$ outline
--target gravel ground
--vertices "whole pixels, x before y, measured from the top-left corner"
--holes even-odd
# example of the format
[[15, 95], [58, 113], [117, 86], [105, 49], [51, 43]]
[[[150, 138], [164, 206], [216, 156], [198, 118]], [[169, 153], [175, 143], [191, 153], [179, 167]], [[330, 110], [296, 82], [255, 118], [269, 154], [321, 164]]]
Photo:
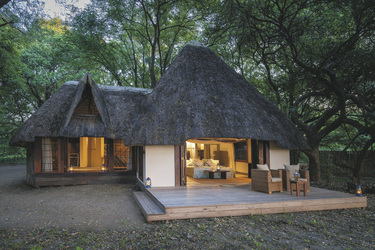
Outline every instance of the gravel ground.
[[[288, 249], [375, 249], [375, 196], [368, 193], [368, 209], [357, 209], [263, 215], [172, 221], [147, 224], [131, 195], [135, 187], [131, 185], [92, 185], [57, 187], [49, 187], [38, 189], [31, 188], [24, 183], [25, 173], [25, 166], [2, 166], [0, 170], [0, 249], [107, 249], [196, 249], [200, 248], [219, 249], [249, 249], [253, 248]], [[326, 184], [329, 188], [343, 191], [345, 187], [342, 182], [335, 185], [332, 181]], [[373, 186], [374, 179], [365, 180]]]

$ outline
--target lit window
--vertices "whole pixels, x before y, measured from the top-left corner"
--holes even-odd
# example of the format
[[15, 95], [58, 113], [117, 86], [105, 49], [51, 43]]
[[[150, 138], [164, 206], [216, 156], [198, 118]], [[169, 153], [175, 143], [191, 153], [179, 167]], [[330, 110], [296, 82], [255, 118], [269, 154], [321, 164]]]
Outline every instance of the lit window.
[[235, 155], [235, 160], [238, 161], [247, 161], [247, 143], [245, 140], [244, 142], [240, 142], [234, 143]]
[[125, 146], [123, 142], [123, 140], [114, 140], [113, 146], [114, 150], [114, 170], [128, 170], [129, 154], [129, 147]]

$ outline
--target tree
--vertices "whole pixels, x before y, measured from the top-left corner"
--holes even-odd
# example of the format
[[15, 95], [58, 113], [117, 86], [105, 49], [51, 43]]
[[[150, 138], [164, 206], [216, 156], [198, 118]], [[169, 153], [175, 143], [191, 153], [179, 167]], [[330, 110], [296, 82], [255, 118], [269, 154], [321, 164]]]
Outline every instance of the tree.
[[[37, 19], [30, 25], [29, 30], [22, 33], [10, 26], [0, 28], [0, 37], [3, 41], [0, 46], [1, 56], [3, 60], [0, 60], [0, 125], [0, 144], [4, 153], [4, 158], [8, 154], [16, 154], [15, 150], [7, 146], [12, 135], [19, 126], [38, 108], [65, 82], [69, 80], [79, 80], [87, 70], [77, 67], [71, 63], [74, 55], [70, 53], [71, 46], [66, 38], [67, 27], [63, 25], [60, 19], [56, 18], [51, 20]], [[21, 150], [16, 151], [22, 154]]]
[[12, 0], [0, 0], [0, 8], [1, 8], [7, 4], [7, 3], [11, 1]]
[[55, 18], [50, 20], [36, 20], [25, 37], [29, 43], [22, 50], [22, 77], [24, 80], [25, 96], [30, 104], [36, 109], [40, 107], [62, 84], [69, 80], [79, 79], [83, 72], [71, 65], [73, 54], [70, 52], [71, 46], [66, 38], [66, 34], [68, 31], [67, 27], [63, 25], [61, 19]]
[[[363, 48], [373, 40], [375, 20], [374, 6], [371, 1], [312, 1], [286, 0], [282, 1], [270, 0], [266, 1], [254, 0], [243, 1], [237, 0], [223, 1], [222, 13], [216, 16], [212, 26], [208, 29], [209, 43], [218, 43], [222, 37], [235, 41], [236, 46], [241, 48], [241, 53], [245, 53], [258, 64], [273, 95], [272, 100], [285, 112], [290, 116], [292, 120], [304, 133], [312, 150], [304, 151], [308, 155], [312, 179], [320, 182], [319, 145], [320, 141], [345, 122], [349, 122], [347, 111], [348, 101], [355, 102], [350, 96], [360, 96], [357, 86], [367, 81], [373, 81], [375, 77], [374, 73], [368, 74], [375, 66], [373, 50], [369, 51]], [[366, 84], [371, 89], [375, 88], [370, 84]], [[368, 102], [363, 104], [368, 107]]]
[[154, 1], [139, 0], [133, 1], [124, 1], [114, 0], [108, 1], [96, 0], [73, 20], [72, 25], [74, 29], [73, 38], [82, 53], [88, 58], [101, 64], [112, 76], [116, 85], [138, 86], [155, 88], [157, 81], [164, 72], [179, 49], [187, 41], [194, 38], [195, 21], [197, 20], [196, 12], [192, 5], [187, 1], [170, 0]]
[[28, 110], [26, 103], [19, 93], [17, 84], [21, 79], [18, 73], [20, 72], [21, 66], [21, 55], [20, 51], [22, 43], [22, 38], [19, 32], [8, 25], [0, 27], [0, 109], [0, 159], [9, 159], [9, 157], [18, 157], [23, 155], [23, 151], [18, 149], [13, 149], [9, 148], [8, 143], [12, 135], [24, 119]]
[[10, 1], [6, 0], [4, 1], [0, 1], [0, 10], [1, 18], [3, 22], [0, 26], [1, 27], [6, 25], [10, 25], [14, 28], [20, 30], [18, 31], [23, 32], [28, 29], [29, 29], [34, 20], [46, 17], [43, 11], [44, 2], [37, 0], [12, 0]]

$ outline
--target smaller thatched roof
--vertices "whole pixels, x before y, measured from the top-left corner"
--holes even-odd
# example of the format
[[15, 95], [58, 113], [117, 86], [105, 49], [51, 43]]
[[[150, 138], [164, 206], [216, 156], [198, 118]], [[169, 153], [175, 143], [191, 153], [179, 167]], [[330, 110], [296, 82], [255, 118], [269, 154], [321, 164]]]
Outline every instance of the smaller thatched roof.
[[[37, 137], [103, 137], [124, 140], [126, 145], [183, 145], [188, 139], [201, 138], [245, 138], [272, 141], [276, 142], [281, 147], [293, 149], [307, 149], [308, 145], [293, 123], [244, 78], [206, 47], [196, 44], [189, 44], [181, 50], [176, 59], [162, 77], [154, 90], [125, 87], [104, 86], [96, 85], [88, 73], [78, 82], [67, 82], [24, 123], [11, 141], [11, 145], [25, 146], [27, 142], [32, 142]], [[82, 98], [83, 94], [88, 88], [91, 92], [99, 114], [95, 116], [81, 116], [74, 113]]]
[[[129, 107], [136, 112], [137, 106], [135, 102], [138, 98], [152, 92], [148, 89], [144, 89], [128, 87], [102, 86], [95, 83], [88, 73], [78, 82], [68, 82], [61, 86], [56, 93], [52, 96], [22, 125], [11, 140], [9, 145], [18, 146], [26, 146], [26, 142], [33, 142], [36, 137], [68, 137], [72, 138], [77, 137], [103, 137], [115, 139], [122, 139], [121, 135], [125, 133], [121, 130], [126, 130], [127, 122], [124, 122], [124, 115], [126, 116]], [[75, 115], [74, 112], [82, 97], [83, 93], [86, 88], [90, 88], [94, 100], [100, 114], [96, 116]]]

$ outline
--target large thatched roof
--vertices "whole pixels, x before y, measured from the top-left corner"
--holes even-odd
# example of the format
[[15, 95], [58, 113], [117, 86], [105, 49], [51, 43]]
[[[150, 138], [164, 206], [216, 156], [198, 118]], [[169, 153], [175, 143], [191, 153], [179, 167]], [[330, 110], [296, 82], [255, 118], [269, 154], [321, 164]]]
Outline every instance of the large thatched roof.
[[[80, 83], [66, 83], [22, 126], [10, 143], [14, 145], [20, 145], [24, 142], [33, 141], [35, 136], [64, 136], [68, 137], [89, 136], [103, 136], [109, 138], [123, 139], [126, 145], [176, 145], [183, 144], [186, 140], [196, 138], [249, 138], [276, 142], [281, 147], [293, 149], [303, 149], [308, 147], [305, 141], [293, 123], [280, 111], [240, 75], [206, 47], [196, 44], [189, 44], [181, 50], [176, 59], [162, 77], [153, 91], [122, 87], [97, 86], [88, 75], [83, 78]], [[85, 117], [76, 117], [72, 114], [79, 100], [83, 90], [88, 83], [91, 88], [100, 115], [95, 122]]]

